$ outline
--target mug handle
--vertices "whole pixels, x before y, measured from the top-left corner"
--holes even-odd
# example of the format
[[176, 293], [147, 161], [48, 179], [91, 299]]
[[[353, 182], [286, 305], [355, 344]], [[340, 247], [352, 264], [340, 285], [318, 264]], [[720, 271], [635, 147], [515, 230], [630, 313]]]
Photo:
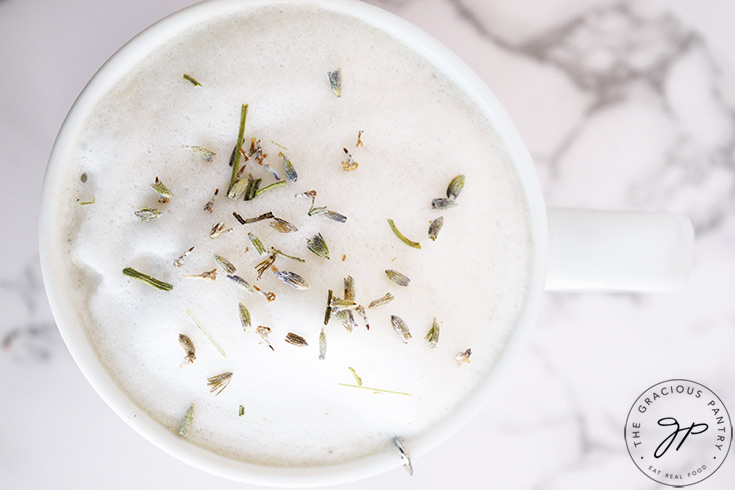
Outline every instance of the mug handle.
[[587, 290], [659, 292], [679, 290], [684, 286], [692, 266], [694, 249], [694, 230], [691, 220], [686, 216], [675, 214], [554, 208], [548, 208], [549, 239], [545, 290], [552, 291]]

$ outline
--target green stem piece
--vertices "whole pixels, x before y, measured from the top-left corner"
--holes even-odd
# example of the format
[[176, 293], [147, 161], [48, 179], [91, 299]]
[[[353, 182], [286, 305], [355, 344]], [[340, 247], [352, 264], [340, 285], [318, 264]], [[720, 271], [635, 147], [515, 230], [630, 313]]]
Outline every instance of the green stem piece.
[[393, 220], [391, 219], [387, 219], [389, 225], [394, 234], [404, 243], [409, 246], [417, 249], [421, 249], [420, 243], [413, 241], [409, 239], [400, 232], [397, 228]]
[[197, 326], [217, 349], [221, 354], [222, 356], [226, 358], [226, 354], [213, 338], [200, 323], [187, 308], [186, 312], [187, 314]]
[[273, 189], [286, 185], [286, 181], [277, 181], [265, 187], [261, 188], [260, 188], [254, 193], [258, 196], [267, 191]]
[[408, 396], [413, 396], [409, 393], [401, 392], [389, 390], [375, 388], [371, 387], [354, 385], [342, 383], [338, 383], [338, 385], [342, 386], [355, 388], [364, 389], [377, 392], [389, 393], [394, 394]]
[[169, 291], [173, 289], [173, 287], [171, 284], [163, 282], [148, 275], [140, 272], [132, 268], [129, 267], [122, 270], [124, 275], [138, 280], [147, 284], [156, 289], [164, 291]]
[[240, 169], [239, 165], [241, 156], [240, 149], [242, 146], [248, 109], [248, 104], [243, 104], [241, 108], [240, 126], [239, 127], [237, 143], [235, 148], [232, 168], [232, 172], [230, 182], [228, 189], [228, 195], [230, 195], [231, 190], [237, 180], [237, 176]]

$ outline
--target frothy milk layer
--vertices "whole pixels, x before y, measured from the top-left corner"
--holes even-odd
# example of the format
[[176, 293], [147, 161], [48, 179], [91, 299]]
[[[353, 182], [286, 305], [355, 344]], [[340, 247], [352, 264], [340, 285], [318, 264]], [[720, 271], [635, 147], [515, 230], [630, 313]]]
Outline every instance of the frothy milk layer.
[[[126, 73], [95, 105], [78, 136], [76, 151], [67, 158], [68, 203], [63, 224], [68, 230], [69, 286], [90, 339], [110, 374], [138, 406], [174, 433], [191, 403], [196, 407], [188, 441], [226, 456], [264, 465], [300, 466], [333, 464], [394, 449], [392, 439], [398, 435], [409, 445], [463, 403], [491, 372], [525, 303], [529, 276], [531, 237], [526, 198], [515, 169], [491, 121], [475, 108], [476, 103], [431, 63], [393, 37], [361, 21], [314, 6], [274, 5], [263, 7], [244, 6], [179, 33]], [[249, 104], [245, 140], [261, 138], [268, 162], [285, 179], [279, 151], [285, 151], [298, 173], [298, 180], [247, 201], [226, 199], [230, 154], [236, 142], [241, 105]], [[328, 289], [343, 297], [343, 277], [354, 276], [357, 301], [366, 305], [390, 291], [396, 300], [368, 311], [369, 331], [357, 314], [358, 327], [349, 333], [337, 318], [323, 325]], [[268, 271], [257, 281], [254, 266], [263, 260], [247, 239], [250, 231], [267, 246], [304, 259], [303, 263], [279, 256], [274, 266], [304, 276], [311, 288], [294, 290]], [[213, 253], [226, 257], [245, 280], [277, 295], [273, 303], [239, 288], [219, 270], [215, 281], [183, 277], [216, 268]], [[431, 210], [431, 199], [445, 196], [447, 184], [457, 174], [466, 174], [466, 184], [453, 209]], [[247, 219], [269, 211], [299, 228], [297, 232], [281, 234], [264, 221], [241, 226], [232, 215], [234, 210]], [[316, 203], [347, 216], [345, 224], [307, 213], [311, 202], [294, 195], [316, 189]], [[173, 291], [159, 291], [122, 275], [124, 267], [132, 267], [173, 285]], [[329, 261], [309, 252], [305, 241], [320, 231], [329, 246]], [[206, 378], [232, 371], [232, 382], [218, 395], [210, 393]], [[196, 346], [196, 362], [180, 367], [185, 353], [177, 341], [181, 332]], [[149, 184], [158, 176], [175, 196], [161, 205]], [[421, 243], [421, 250], [407, 247], [391, 231], [385, 219], [391, 218], [406, 236]], [[413, 337], [405, 345], [390, 323], [395, 314], [407, 323]], [[342, 69], [343, 91], [339, 98], [331, 91], [327, 71]], [[442, 328], [438, 344], [433, 350], [424, 338], [435, 317]], [[245, 171], [269, 184], [275, 178], [251, 159]], [[185, 313], [189, 309], [227, 354], [223, 357]], [[160, 219], [142, 222], [133, 213], [144, 206], [161, 209]], [[253, 327], [244, 333], [237, 313], [240, 301], [250, 310]], [[430, 221], [443, 215], [444, 226], [435, 242], [426, 238]], [[412, 279], [407, 288], [390, 281], [383, 270], [395, 269]], [[197, 145], [218, 153], [210, 164], [184, 146]], [[273, 352], [254, 331], [257, 325], [270, 326]], [[305, 337], [309, 347], [298, 347], [283, 341], [289, 331]], [[347, 173], [341, 166], [347, 147], [360, 167]], [[398, 394], [351, 387], [357, 383], [348, 367], [354, 368], [365, 386], [410, 394]], [[212, 240], [210, 230], [217, 221], [234, 230]], [[319, 333], [323, 326], [327, 339], [326, 359], [319, 360]], [[173, 267], [173, 260], [193, 245], [194, 250], [181, 268]], [[471, 347], [471, 363], [458, 366], [455, 356]], [[217, 187], [220, 191], [211, 214], [202, 209]], [[203, 84], [197, 88], [181, 78], [186, 72]], [[359, 130], [365, 146], [355, 147]]]

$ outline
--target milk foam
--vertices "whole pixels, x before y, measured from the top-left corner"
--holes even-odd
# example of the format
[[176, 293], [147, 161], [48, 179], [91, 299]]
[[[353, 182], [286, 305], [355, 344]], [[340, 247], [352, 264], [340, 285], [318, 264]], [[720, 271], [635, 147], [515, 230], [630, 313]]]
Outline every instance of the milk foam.
[[[190, 403], [195, 405], [195, 418], [187, 440], [226, 456], [264, 465], [301, 466], [332, 464], [391, 449], [394, 435], [409, 445], [458, 407], [489, 374], [522, 310], [528, 286], [531, 238], [527, 206], [520, 180], [492, 123], [475, 109], [475, 102], [429, 62], [391, 36], [363, 22], [313, 6], [276, 5], [224, 15], [172, 38], [118, 81], [89, 114], [68, 165], [69, 286], [101, 360], [122, 389], [145, 411], [174, 433]], [[231, 170], [227, 162], [236, 139], [241, 103], [250, 104], [245, 137], [261, 138], [270, 162], [284, 176], [278, 151], [286, 151], [300, 179], [248, 202], [225, 198]], [[325, 360], [319, 360], [319, 338], [329, 288], [342, 297], [343, 277], [354, 276], [357, 300], [366, 304], [390, 291], [396, 300], [369, 311], [370, 331], [361, 325], [350, 333], [334, 317], [325, 329], [328, 346]], [[246, 238], [250, 230], [267, 245], [306, 259], [304, 264], [280, 256], [275, 266], [301, 274], [312, 286], [306, 291], [292, 290], [268, 272], [256, 283], [254, 265], [262, 260]], [[216, 282], [182, 277], [215, 268], [213, 253], [229, 258], [244, 279], [278, 295], [271, 304], [236, 287], [220, 269]], [[264, 221], [242, 226], [232, 217], [233, 210], [248, 218], [270, 211], [298, 227], [298, 233], [279, 234]], [[454, 209], [431, 210], [431, 199], [444, 196], [447, 184], [456, 174], [465, 174], [467, 183]], [[312, 189], [318, 192], [316, 203], [348, 216], [346, 224], [307, 214], [310, 200], [293, 196]], [[121, 275], [130, 266], [174, 285], [172, 292], [161, 292]], [[321, 231], [331, 251], [329, 261], [309, 253], [305, 239]], [[230, 385], [217, 397], [208, 390], [206, 378], [226, 371], [234, 372]], [[191, 337], [198, 359], [190, 366], [179, 367], [185, 354], [178, 342], [179, 332]], [[157, 175], [175, 195], [168, 204], [159, 204], [150, 184]], [[414, 336], [406, 346], [391, 326], [390, 315], [403, 317]], [[189, 308], [228, 354], [224, 359], [184, 312]], [[356, 383], [347, 367], [354, 367], [366, 386], [411, 393], [406, 396], [340, 386]], [[421, 251], [405, 246], [390, 230], [385, 220], [391, 217], [406, 236], [422, 243]], [[341, 99], [331, 92], [326, 72], [341, 67], [344, 81]], [[143, 205], [163, 210], [160, 219], [143, 223], [132, 214]], [[438, 346], [431, 350], [424, 338], [435, 317], [442, 327]], [[249, 308], [254, 328], [243, 333], [238, 316], [239, 301]], [[407, 288], [388, 281], [384, 269], [396, 269], [412, 279]], [[435, 243], [427, 238], [428, 223], [441, 215], [445, 223]], [[218, 153], [208, 164], [183, 146], [198, 145]], [[353, 172], [342, 171], [343, 148], [349, 148], [360, 167]], [[257, 325], [271, 326], [272, 352], [254, 332]], [[208, 237], [213, 224], [221, 221], [234, 230], [214, 240]], [[283, 341], [289, 331], [303, 336], [310, 346], [298, 348]], [[196, 248], [182, 268], [173, 268], [172, 261], [191, 246]], [[250, 161], [246, 170], [270, 183], [273, 177]], [[202, 210], [216, 188], [220, 190], [212, 215]], [[457, 366], [455, 356], [471, 347], [471, 363]], [[183, 72], [192, 75], [204, 85], [196, 88], [182, 79]], [[355, 148], [358, 131], [363, 130], [363, 147]]]

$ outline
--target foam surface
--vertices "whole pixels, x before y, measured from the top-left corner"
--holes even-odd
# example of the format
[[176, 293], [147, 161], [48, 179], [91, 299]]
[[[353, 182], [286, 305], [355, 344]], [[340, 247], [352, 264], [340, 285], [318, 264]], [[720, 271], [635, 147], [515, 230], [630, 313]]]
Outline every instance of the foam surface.
[[[492, 123], [474, 109], [474, 102], [431, 64], [392, 37], [355, 19], [306, 6], [285, 8], [277, 5], [220, 17], [171, 40], [119, 81], [89, 114], [75, 154], [69, 155], [67, 228], [70, 263], [70, 284], [100, 357], [122, 389], [147, 413], [175, 432], [190, 403], [197, 409], [188, 441], [229, 457], [267, 465], [300, 466], [333, 464], [390, 449], [395, 435], [409, 444], [457, 407], [491, 371], [524, 304], [529, 273], [531, 239], [524, 191]], [[299, 174], [298, 181], [265, 193], [250, 202], [225, 198], [230, 175], [229, 156], [236, 141], [241, 103], [250, 104], [245, 139], [261, 138], [271, 166], [284, 174], [278, 151], [285, 151]], [[319, 360], [319, 339], [328, 288], [342, 297], [342, 279], [354, 276], [357, 301], [366, 304], [390, 291], [397, 299], [368, 312], [371, 330], [361, 325], [350, 333], [334, 317], [325, 329], [328, 345], [325, 361]], [[292, 290], [268, 271], [259, 282], [253, 267], [262, 260], [247, 240], [249, 230], [267, 245], [307, 260], [304, 264], [279, 256], [275, 266], [301, 274], [311, 285], [307, 291]], [[215, 268], [213, 253], [227, 257], [245, 280], [277, 295], [273, 303], [239, 289], [219, 270], [216, 282], [182, 277]], [[233, 210], [247, 218], [270, 211], [298, 227], [297, 233], [279, 234], [264, 221], [243, 226], [232, 217]], [[467, 183], [454, 209], [431, 210], [431, 199], [444, 196], [448, 182], [457, 174], [465, 174]], [[316, 203], [348, 216], [346, 224], [307, 214], [310, 200], [293, 196], [312, 189], [318, 192]], [[172, 292], [161, 292], [121, 275], [130, 266], [174, 285]], [[308, 252], [306, 239], [321, 231], [330, 249], [330, 261]], [[217, 397], [208, 390], [206, 378], [226, 371], [234, 372], [230, 385]], [[179, 332], [191, 337], [198, 357], [192, 366], [179, 367], [185, 354], [178, 342]], [[184, 312], [189, 308], [228, 354], [224, 359]], [[411, 393], [406, 396], [340, 386], [356, 383], [347, 367], [354, 367], [366, 386]], [[390, 315], [401, 316], [414, 337], [405, 345], [391, 327]], [[149, 184], [158, 176], [174, 194], [170, 202], [161, 205]], [[422, 243], [421, 251], [405, 246], [390, 230], [385, 220], [391, 217], [406, 236]], [[338, 99], [330, 89], [327, 72], [342, 67], [343, 95]], [[164, 211], [156, 221], [142, 222], [132, 214], [143, 205]], [[436, 350], [423, 340], [435, 316], [442, 327]], [[407, 288], [388, 281], [383, 271], [390, 267], [412, 278]], [[213, 162], [204, 162], [184, 145], [199, 145], [218, 153]], [[243, 333], [238, 316], [238, 301], [248, 306], [253, 328]], [[426, 237], [429, 222], [444, 215], [444, 227], [434, 243]], [[351, 172], [342, 171], [343, 147], [350, 149], [360, 168]], [[246, 171], [270, 184], [274, 177], [250, 160]], [[208, 236], [213, 224], [222, 221], [233, 231], [213, 240]], [[289, 331], [303, 336], [310, 346], [298, 348], [283, 341]], [[272, 352], [255, 333], [256, 325], [270, 326]], [[171, 262], [191, 246], [196, 248], [181, 269]], [[221, 191], [211, 215], [202, 209], [217, 187]], [[454, 356], [471, 347], [471, 362], [458, 367]], [[182, 79], [183, 72], [192, 75], [204, 85], [196, 88]], [[354, 147], [361, 129], [364, 147]]]

